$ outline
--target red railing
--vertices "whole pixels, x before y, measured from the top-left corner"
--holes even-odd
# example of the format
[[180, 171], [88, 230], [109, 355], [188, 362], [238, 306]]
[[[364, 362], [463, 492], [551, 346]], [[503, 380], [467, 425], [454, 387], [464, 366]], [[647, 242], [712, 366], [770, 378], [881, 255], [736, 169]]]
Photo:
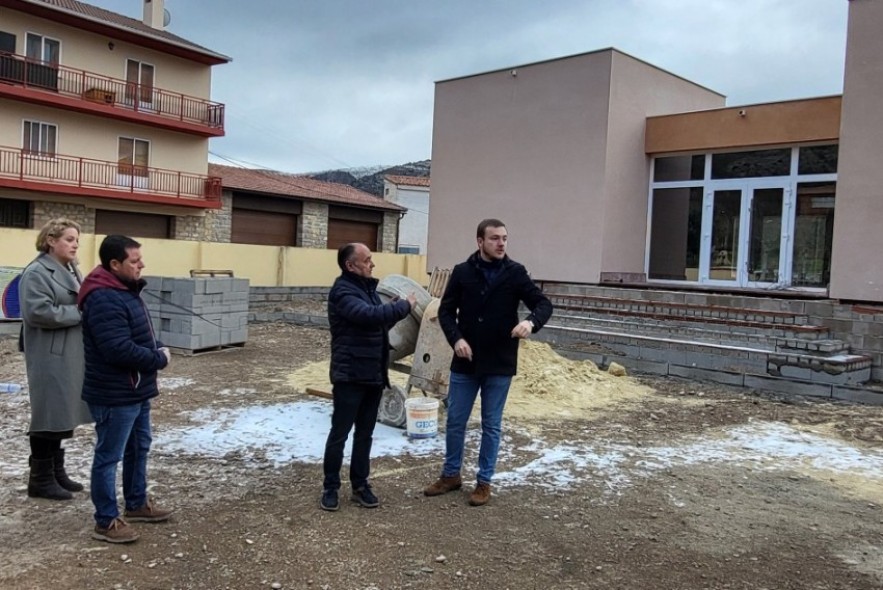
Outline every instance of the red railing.
[[203, 201], [207, 204], [218, 204], [221, 197], [221, 178], [212, 177], [177, 171], [137, 166], [129, 164], [69, 156], [34, 153], [19, 149], [0, 146], [0, 180], [7, 179], [23, 182], [41, 183], [69, 187], [118, 191], [123, 199], [127, 193]]
[[203, 99], [105, 76], [56, 64], [50, 64], [13, 54], [0, 52], [0, 81], [51, 92], [88, 101], [111, 105], [115, 107], [222, 130], [224, 126], [224, 105]]

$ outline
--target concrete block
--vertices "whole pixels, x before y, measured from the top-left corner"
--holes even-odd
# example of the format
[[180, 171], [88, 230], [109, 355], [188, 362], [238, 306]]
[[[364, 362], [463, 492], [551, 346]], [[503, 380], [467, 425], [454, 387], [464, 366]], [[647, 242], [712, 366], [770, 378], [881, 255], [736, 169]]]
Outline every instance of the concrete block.
[[810, 397], [830, 398], [832, 390], [831, 386], [822, 384], [790, 381], [786, 379], [746, 374], [744, 377], [744, 386], [753, 389], [793, 395], [800, 395]]
[[780, 376], [785, 378], [803, 380], [808, 381], [812, 381], [815, 372], [806, 367], [791, 366], [786, 364], [787, 365], [780, 365], [779, 370]]
[[669, 374], [674, 376], [705, 381], [710, 381], [735, 386], [744, 386], [744, 373], [718, 370], [713, 370], [675, 365], [669, 365]]
[[629, 371], [646, 374], [663, 375], [668, 375], [670, 371], [670, 365], [668, 362], [643, 359], [629, 358], [623, 358], [619, 361], [616, 357], [609, 360], [614, 360], [626, 367]]
[[835, 385], [832, 389], [832, 397], [836, 399], [871, 405], [883, 405], [883, 392], [854, 387]]

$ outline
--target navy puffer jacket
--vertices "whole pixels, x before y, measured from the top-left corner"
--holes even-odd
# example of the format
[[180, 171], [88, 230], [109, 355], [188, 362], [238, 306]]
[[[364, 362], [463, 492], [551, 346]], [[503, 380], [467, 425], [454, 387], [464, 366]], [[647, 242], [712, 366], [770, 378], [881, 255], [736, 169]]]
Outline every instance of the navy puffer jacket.
[[410, 312], [410, 303], [405, 299], [383, 304], [376, 292], [377, 279], [365, 278], [345, 270], [335, 281], [329, 293], [328, 306], [328, 315], [331, 333], [331, 354], [330, 376], [332, 384], [346, 382], [388, 386], [389, 342], [388, 331], [395, 323], [407, 317]]
[[156, 341], [146, 307], [139, 294], [145, 285], [143, 280], [128, 286], [112, 273], [99, 266], [86, 277], [79, 292], [78, 305], [82, 312], [85, 364], [85, 376], [82, 395], [84, 401], [99, 405], [115, 406], [139, 403], [158, 395], [157, 371], [167, 366], [166, 356], [158, 350], [163, 345]]

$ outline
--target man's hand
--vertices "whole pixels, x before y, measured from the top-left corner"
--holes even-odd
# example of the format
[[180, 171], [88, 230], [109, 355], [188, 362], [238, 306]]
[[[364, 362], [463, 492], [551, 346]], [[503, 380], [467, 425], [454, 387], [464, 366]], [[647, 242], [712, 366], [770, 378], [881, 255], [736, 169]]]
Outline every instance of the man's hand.
[[529, 320], [523, 320], [515, 326], [511, 332], [510, 336], [514, 338], [528, 338], [531, 334], [533, 330], [533, 323]]
[[454, 345], [454, 352], [457, 357], [469, 359], [467, 360], [472, 361], [472, 351], [470, 346], [465, 339], [461, 338]]
[[162, 347], [158, 350], [165, 356], [167, 362], [167, 366], [169, 364], [171, 359], [171, 355], [169, 349], [166, 347]]
[[415, 308], [417, 300], [416, 295], [413, 291], [407, 295], [407, 299], [410, 304], [412, 310]]

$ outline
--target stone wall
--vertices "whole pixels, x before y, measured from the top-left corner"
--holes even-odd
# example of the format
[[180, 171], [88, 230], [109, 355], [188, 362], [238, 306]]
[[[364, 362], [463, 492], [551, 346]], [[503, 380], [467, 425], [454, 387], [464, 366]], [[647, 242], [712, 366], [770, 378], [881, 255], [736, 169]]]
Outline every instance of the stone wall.
[[49, 221], [54, 218], [65, 217], [80, 224], [82, 233], [94, 233], [95, 229], [95, 209], [89, 208], [81, 204], [69, 203], [63, 203], [48, 201], [35, 201], [33, 212], [33, 227], [38, 230]]
[[202, 216], [175, 216], [172, 231], [172, 239], [188, 241], [205, 241], [203, 236], [208, 228], [207, 219]]
[[399, 217], [399, 213], [387, 211], [384, 215], [380, 238], [380, 242], [378, 245], [378, 251], [383, 252], [395, 253], [397, 249], [397, 244]]
[[325, 249], [327, 245], [328, 231], [328, 217], [329, 209], [328, 204], [308, 201], [304, 201], [301, 215], [298, 218], [298, 226], [296, 247]]
[[222, 205], [220, 209], [207, 209], [205, 215], [204, 222], [203, 240], [213, 242], [230, 243], [232, 238], [232, 203], [233, 199], [231, 191], [223, 191], [221, 199]]

